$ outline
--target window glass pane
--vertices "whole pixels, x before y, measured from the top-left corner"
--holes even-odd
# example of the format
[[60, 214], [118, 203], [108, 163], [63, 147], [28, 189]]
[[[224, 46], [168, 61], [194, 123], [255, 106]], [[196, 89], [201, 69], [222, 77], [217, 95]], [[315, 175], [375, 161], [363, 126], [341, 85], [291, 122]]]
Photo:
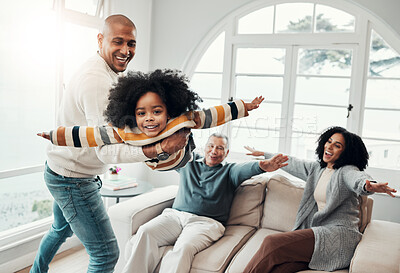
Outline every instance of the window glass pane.
[[3, 42], [0, 45], [0, 98], [0, 116], [3, 117], [0, 121], [1, 132], [0, 137], [0, 171], [43, 164], [45, 160], [45, 148], [48, 142], [36, 136], [37, 132], [53, 128], [55, 116], [55, 81], [57, 45], [57, 39], [53, 38], [56, 32], [56, 19], [52, 7], [52, 1], [39, 0], [35, 1], [26, 0], [24, 1], [12, 1], [7, 4], [7, 8], [0, 9], [0, 37]]
[[273, 153], [278, 152], [279, 142], [279, 132], [259, 129], [253, 129], [238, 127], [234, 127], [232, 130], [230, 151], [244, 153], [248, 151], [243, 147], [246, 145], [254, 147], [258, 150], [271, 152]]
[[400, 169], [400, 142], [386, 141], [371, 140], [369, 139], [363, 138], [365, 144], [367, 148], [370, 157], [368, 166], [373, 167], [379, 167], [387, 169]]
[[261, 103], [260, 108], [250, 111], [248, 117], [242, 118], [231, 122], [232, 125], [236, 127], [247, 128], [247, 127], [252, 128], [258, 128], [274, 130], [279, 130], [281, 121], [281, 104], [268, 103]]
[[301, 74], [322, 75], [351, 76], [352, 49], [299, 49], [298, 58], [298, 73]]
[[295, 101], [303, 103], [312, 103], [334, 105], [338, 105], [347, 106], [348, 104], [349, 97], [350, 79], [330, 78], [297, 77]]
[[364, 113], [363, 137], [369, 137], [389, 139], [400, 139], [400, 111], [390, 111], [372, 110], [366, 109]]
[[337, 126], [346, 127], [347, 118], [347, 109], [344, 108], [312, 106], [300, 105], [295, 105], [294, 111], [293, 124], [293, 131], [305, 133], [305, 132], [312, 133], [317, 133], [321, 132], [325, 129], [332, 126]]
[[285, 53], [285, 49], [279, 48], [240, 48], [237, 50], [236, 71], [238, 73], [256, 73], [267, 74], [282, 75], [284, 71]]
[[52, 215], [52, 197], [45, 185], [42, 172], [32, 174], [19, 176], [10, 178], [0, 179], [0, 232], [12, 228], [17, 227], [21, 225], [30, 223], [35, 221]]
[[366, 107], [395, 108], [400, 109], [400, 80], [375, 79], [369, 79], [367, 82], [366, 99], [365, 103]]
[[316, 32], [354, 32], [355, 22], [355, 17], [347, 13], [337, 9], [322, 5], [316, 5]]
[[265, 97], [267, 101], [282, 101], [283, 87], [283, 77], [251, 76], [236, 76], [236, 97], [242, 99], [247, 99], [251, 100], [256, 97], [261, 95]]
[[199, 103], [199, 107], [202, 109], [207, 109], [211, 107], [221, 105], [222, 103], [221, 104], [221, 99], [219, 98], [217, 99], [203, 99], [203, 102]]
[[99, 0], [65, 0], [65, 8], [68, 9], [74, 10], [80, 12], [93, 16], [96, 15], [96, 10]]
[[273, 30], [274, 6], [263, 8], [253, 12], [239, 19], [238, 24], [238, 34], [269, 34], [273, 32]]
[[202, 57], [200, 61], [195, 70], [197, 72], [222, 72], [223, 70], [224, 45], [225, 39], [225, 32], [223, 32], [217, 37], [209, 47]]
[[72, 76], [78, 69], [88, 58], [96, 53], [98, 49], [97, 38], [98, 30], [94, 28], [90, 28], [70, 23], [65, 23], [64, 50], [64, 83], [68, 84]]
[[291, 146], [291, 150], [290, 155], [291, 155], [298, 158], [310, 160], [316, 160], [317, 157], [315, 153], [315, 150], [317, 146], [317, 142], [319, 135], [315, 134], [295, 133], [294, 133], [292, 137]]
[[400, 54], [391, 48], [381, 36], [372, 30], [371, 41], [370, 55], [369, 72], [369, 76], [380, 77], [393, 77], [400, 78]]
[[198, 93], [200, 97], [205, 98], [220, 98], [221, 96], [222, 82], [222, 74], [203, 74], [195, 73], [192, 78], [190, 84], [191, 88], [193, 91]]
[[276, 33], [296, 33], [311, 32], [312, 19], [313, 13], [313, 4], [303, 3], [290, 3], [286, 4], [281, 4], [276, 6], [276, 16], [275, 25]]

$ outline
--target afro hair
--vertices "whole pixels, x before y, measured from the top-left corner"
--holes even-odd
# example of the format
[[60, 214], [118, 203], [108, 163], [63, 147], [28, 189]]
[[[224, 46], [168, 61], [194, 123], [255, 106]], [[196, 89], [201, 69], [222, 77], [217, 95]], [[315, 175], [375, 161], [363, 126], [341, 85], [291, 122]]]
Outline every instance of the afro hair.
[[120, 78], [110, 91], [109, 99], [109, 103], [104, 113], [107, 122], [111, 123], [114, 127], [123, 128], [128, 125], [131, 128], [136, 127], [135, 111], [138, 100], [148, 92], [153, 92], [159, 95], [166, 106], [169, 117], [173, 118], [179, 116], [188, 111], [199, 109], [198, 102], [202, 101], [198, 94], [190, 90], [188, 86], [188, 80], [184, 74], [177, 70], [166, 69], [162, 70], [158, 69], [150, 73], [136, 72], [130, 72], [125, 76]]
[[333, 168], [336, 169], [346, 165], [353, 165], [357, 167], [361, 171], [365, 169], [368, 165], [369, 155], [365, 145], [360, 136], [357, 135], [348, 131], [344, 128], [337, 126], [328, 128], [322, 133], [317, 141], [318, 145], [316, 149], [316, 154], [321, 167], [325, 167], [328, 165], [323, 161], [324, 149], [325, 144], [331, 136], [337, 133], [341, 134], [345, 141], [345, 148], [341, 155], [335, 162]]

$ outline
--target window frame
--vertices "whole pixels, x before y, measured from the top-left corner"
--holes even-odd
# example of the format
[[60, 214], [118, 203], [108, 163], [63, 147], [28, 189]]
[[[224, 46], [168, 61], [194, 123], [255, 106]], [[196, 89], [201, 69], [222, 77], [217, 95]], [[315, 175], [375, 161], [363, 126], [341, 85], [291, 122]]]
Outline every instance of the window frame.
[[[86, 27], [100, 29], [105, 17], [111, 13], [111, 0], [99, 0], [95, 16], [85, 14], [76, 11], [65, 9], [65, 0], [53, 0], [53, 8], [56, 12], [57, 24], [57, 29], [58, 53], [56, 57], [56, 82], [55, 91], [56, 95], [54, 104], [57, 112], [63, 94], [64, 84], [63, 54], [64, 50], [63, 36], [64, 32], [63, 24], [67, 22]], [[52, 216], [0, 232], [0, 252], [6, 251], [12, 249], [29, 241], [32, 241], [42, 236], [49, 228], [52, 222]], [[44, 164], [23, 167], [22, 168], [0, 171], [0, 182], [1, 184], [1, 179], [15, 177], [28, 174], [32, 174], [44, 171]], [[54, 126], [56, 123], [56, 115], [53, 118]], [[103, 17], [100, 16], [102, 10]]]
[[[317, 34], [319, 39], [314, 39], [312, 47], [320, 46], [325, 47], [329, 44], [336, 47], [338, 39], [342, 45], [348, 45], [353, 47], [352, 69], [349, 102], [354, 106], [347, 121], [347, 129], [362, 136], [362, 132], [365, 108], [366, 88], [368, 77], [367, 73], [369, 62], [369, 57], [371, 29], [375, 30], [395, 51], [400, 52], [400, 39], [389, 26], [368, 11], [347, 1], [339, 0], [335, 3], [325, 0], [297, 1], [273, 0], [266, 0], [247, 4], [229, 14], [218, 23], [201, 41], [186, 60], [183, 66], [183, 70], [190, 79], [195, 72], [196, 66], [209, 46], [220, 33], [225, 32], [224, 58], [221, 97], [221, 102], [226, 102], [231, 96], [230, 89], [235, 95], [235, 76], [233, 64], [235, 63], [235, 51], [237, 47], [265, 45], [269, 47], [291, 45], [302, 46], [310, 44], [309, 39]], [[355, 31], [350, 33], [316, 33], [288, 34], [284, 33], [262, 34], [238, 34], [238, 22], [241, 17], [263, 8], [284, 3], [297, 3], [304, 2], [328, 6], [349, 13], [355, 17]], [[372, 176], [377, 175], [381, 179], [399, 177], [400, 170], [371, 167], [366, 169]], [[290, 138], [285, 136], [291, 135], [292, 127], [283, 124], [280, 135], [285, 137], [285, 141], [279, 143], [279, 151], [284, 152], [290, 151]], [[293, 103], [289, 100], [294, 100], [290, 88], [284, 87], [284, 95], [282, 107], [282, 112], [286, 101], [288, 110]], [[295, 77], [296, 71], [291, 71], [291, 81]], [[231, 132], [230, 124], [228, 124], [228, 132]], [[289, 69], [295, 70], [295, 66]]]

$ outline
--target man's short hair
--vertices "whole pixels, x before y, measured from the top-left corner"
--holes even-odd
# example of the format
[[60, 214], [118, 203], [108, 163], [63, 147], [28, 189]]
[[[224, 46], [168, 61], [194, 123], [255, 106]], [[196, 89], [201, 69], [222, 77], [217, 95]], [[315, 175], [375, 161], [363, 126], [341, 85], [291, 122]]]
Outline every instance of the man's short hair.
[[212, 137], [222, 138], [226, 140], [227, 149], [229, 149], [229, 140], [227, 136], [225, 134], [219, 133], [216, 132], [216, 133], [211, 134], [208, 140]]

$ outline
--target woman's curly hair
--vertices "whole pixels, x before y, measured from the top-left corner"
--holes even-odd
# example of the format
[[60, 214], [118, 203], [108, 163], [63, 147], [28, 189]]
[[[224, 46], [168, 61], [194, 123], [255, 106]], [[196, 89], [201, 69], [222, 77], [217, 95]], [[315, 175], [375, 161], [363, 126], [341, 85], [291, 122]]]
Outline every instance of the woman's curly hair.
[[162, 70], [158, 69], [150, 73], [136, 72], [128, 72], [127, 76], [121, 77], [110, 91], [109, 99], [109, 103], [104, 113], [106, 121], [119, 128], [123, 128], [127, 125], [131, 128], [136, 127], [135, 111], [138, 100], [148, 92], [153, 92], [159, 95], [166, 106], [169, 117], [173, 118], [181, 115], [185, 112], [198, 109], [199, 107], [197, 103], [202, 101], [198, 94], [190, 90], [188, 86], [188, 80], [186, 76], [177, 70], [166, 69]]
[[368, 165], [369, 155], [365, 145], [360, 136], [357, 135], [348, 131], [344, 128], [337, 126], [328, 128], [322, 133], [317, 141], [318, 145], [316, 149], [316, 154], [321, 167], [325, 167], [328, 165], [323, 161], [324, 149], [325, 144], [329, 139], [330, 137], [336, 133], [338, 133], [342, 135], [345, 141], [345, 148], [341, 155], [335, 162], [333, 168], [336, 169], [346, 165], [353, 165], [357, 167], [361, 171], [365, 169]]

